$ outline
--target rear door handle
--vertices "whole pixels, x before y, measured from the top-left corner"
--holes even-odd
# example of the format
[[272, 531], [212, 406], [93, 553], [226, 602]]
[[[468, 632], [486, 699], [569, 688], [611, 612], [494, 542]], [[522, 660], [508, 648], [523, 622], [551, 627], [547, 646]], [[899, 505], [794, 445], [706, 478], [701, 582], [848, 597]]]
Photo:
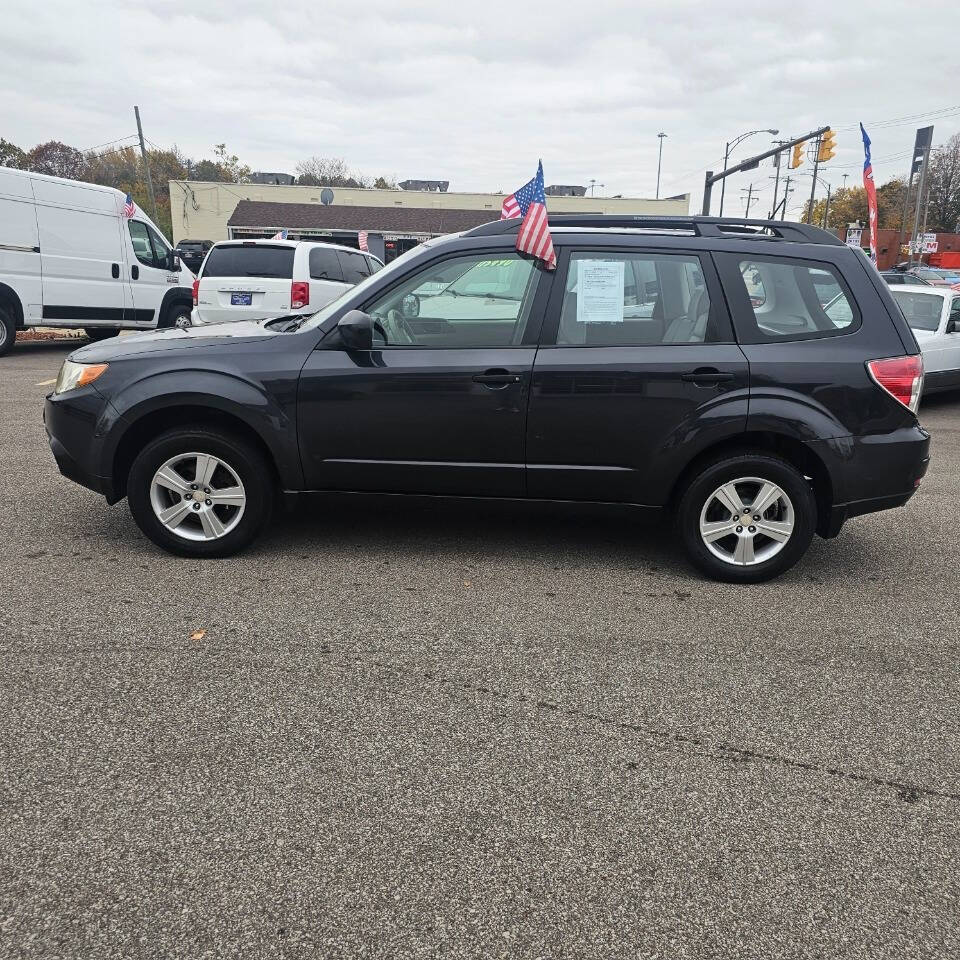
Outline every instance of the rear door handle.
[[733, 373], [719, 371], [715, 368], [699, 368], [695, 370], [681, 375], [683, 381], [706, 385], [711, 384], [716, 384], [733, 380], [735, 376]]
[[521, 377], [506, 370], [501, 368], [493, 368], [485, 371], [472, 377], [473, 382], [479, 383], [492, 388], [502, 388], [512, 384], [521, 383]]

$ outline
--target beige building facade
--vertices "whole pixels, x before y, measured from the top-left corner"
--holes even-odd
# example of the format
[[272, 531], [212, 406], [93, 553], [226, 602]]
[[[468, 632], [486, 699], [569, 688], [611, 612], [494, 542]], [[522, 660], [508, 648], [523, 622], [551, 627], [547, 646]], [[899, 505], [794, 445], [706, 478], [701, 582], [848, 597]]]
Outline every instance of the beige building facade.
[[[465, 193], [343, 188], [326, 188], [294, 185], [221, 183], [173, 180], [168, 185], [171, 204], [173, 239], [175, 244], [185, 239], [220, 241], [232, 237], [228, 222], [241, 200], [323, 206], [325, 188], [332, 192], [332, 205], [420, 210], [489, 212], [489, 219], [498, 219], [504, 194]], [[557, 213], [649, 215], [661, 216], [689, 214], [689, 195], [658, 200], [626, 197], [548, 196], [548, 210]], [[368, 228], [375, 231], [381, 226], [372, 220]]]

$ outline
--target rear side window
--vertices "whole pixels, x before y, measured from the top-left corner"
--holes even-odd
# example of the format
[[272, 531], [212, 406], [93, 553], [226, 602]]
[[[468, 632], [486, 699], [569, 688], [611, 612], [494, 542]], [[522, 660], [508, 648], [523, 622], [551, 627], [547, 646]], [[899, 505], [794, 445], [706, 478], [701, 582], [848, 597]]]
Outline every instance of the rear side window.
[[370, 274], [373, 274], [379, 271], [384, 265], [372, 257], [366, 257]]
[[348, 283], [355, 284], [370, 275], [370, 271], [367, 258], [362, 253], [351, 253], [343, 251], [337, 251], [341, 263], [344, 281]]
[[203, 269], [203, 277], [257, 277], [291, 279], [293, 274], [293, 266], [295, 249], [291, 247], [276, 247], [260, 245], [232, 246], [216, 246], [210, 250], [204, 262]]
[[699, 256], [671, 254], [577, 251], [571, 254], [568, 265], [557, 340], [559, 346], [633, 346], [714, 342], [720, 339]]
[[830, 264], [780, 258], [745, 258], [721, 254], [718, 258], [724, 267], [724, 282], [733, 289], [728, 290], [740, 341], [748, 343], [821, 338], [853, 332], [860, 324], [860, 316], [852, 296], [836, 269]]
[[310, 250], [309, 263], [310, 275], [312, 279], [327, 280], [338, 282], [343, 282], [343, 273], [336, 250], [331, 248], [317, 247]]

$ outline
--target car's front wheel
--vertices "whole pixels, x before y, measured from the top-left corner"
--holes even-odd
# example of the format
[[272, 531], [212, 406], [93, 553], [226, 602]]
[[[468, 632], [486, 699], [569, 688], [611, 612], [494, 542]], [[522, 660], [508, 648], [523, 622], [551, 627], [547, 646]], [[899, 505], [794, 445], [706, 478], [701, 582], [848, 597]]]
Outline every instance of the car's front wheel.
[[113, 337], [118, 336], [120, 332], [120, 328], [116, 327], [91, 327], [84, 330], [89, 340], [93, 342], [98, 342]]
[[173, 553], [199, 557], [222, 557], [241, 551], [259, 534], [269, 520], [276, 491], [272, 471], [259, 450], [242, 438], [211, 427], [169, 430], [147, 445], [134, 460], [128, 476], [127, 495], [133, 517], [142, 531], [156, 544]]
[[687, 553], [696, 567], [713, 579], [743, 583], [761, 582], [778, 576], [794, 565], [805, 553], [812, 539], [817, 523], [816, 499], [809, 483], [792, 464], [776, 456], [759, 451], [726, 456], [704, 465], [690, 481], [681, 499], [677, 519]]

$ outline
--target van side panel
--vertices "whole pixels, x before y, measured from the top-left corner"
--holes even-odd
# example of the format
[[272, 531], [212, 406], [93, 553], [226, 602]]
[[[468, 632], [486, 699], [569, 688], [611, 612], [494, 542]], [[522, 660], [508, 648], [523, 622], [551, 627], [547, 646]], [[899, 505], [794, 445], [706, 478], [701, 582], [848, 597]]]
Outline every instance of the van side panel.
[[30, 180], [14, 171], [0, 168], [0, 283], [13, 290], [21, 304], [25, 325], [38, 321], [41, 315], [42, 305], [41, 263], [37, 225]]
[[[92, 326], [100, 325], [117, 326], [123, 324], [128, 298], [126, 273], [120, 233], [122, 223], [117, 210], [92, 211], [38, 201], [36, 208], [43, 272], [43, 319], [59, 325]], [[61, 185], [38, 181], [38, 192], [47, 195], [57, 193], [65, 199], [71, 190]], [[116, 201], [111, 195], [99, 194], [96, 198], [105, 206]], [[77, 190], [80, 200], [89, 202], [91, 191]]]

